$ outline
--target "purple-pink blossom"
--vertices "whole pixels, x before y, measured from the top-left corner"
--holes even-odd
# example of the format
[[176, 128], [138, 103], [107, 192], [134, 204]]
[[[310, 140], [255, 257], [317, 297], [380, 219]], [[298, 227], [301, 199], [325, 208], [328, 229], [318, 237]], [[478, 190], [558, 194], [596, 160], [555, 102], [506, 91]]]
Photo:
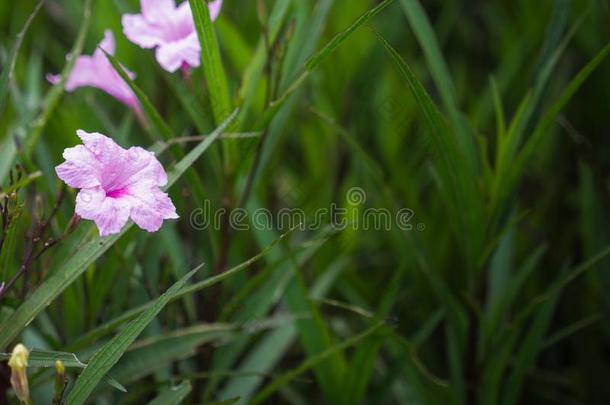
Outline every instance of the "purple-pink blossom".
[[[156, 59], [165, 70], [173, 72], [182, 67], [196, 67], [200, 65], [200, 56], [201, 50], [189, 3], [185, 1], [176, 7], [175, 0], [141, 0], [141, 14], [125, 14], [122, 18], [123, 32], [129, 40], [143, 48], [156, 48]], [[208, 3], [211, 19], [215, 20], [219, 15], [223, 0], [216, 0]]]
[[[113, 55], [115, 51], [115, 41], [112, 31], [106, 29], [103, 39], [94, 52], [92, 56], [82, 55], [78, 57], [65, 86], [66, 91], [71, 92], [80, 87], [94, 87], [103, 90], [139, 113], [141, 110], [137, 97], [129, 86], [116, 71], [108, 60], [103, 51]], [[47, 79], [54, 84], [58, 83], [60, 79], [60, 75], [47, 74]], [[135, 78], [135, 74], [125, 69], [131, 79]]]
[[65, 161], [55, 168], [57, 175], [69, 186], [80, 190], [76, 198], [75, 212], [82, 218], [95, 221], [101, 236], [119, 233], [130, 218], [141, 228], [151, 232], [159, 230], [164, 220], [178, 218], [175, 207], [168, 195], [161, 190], [168, 180], [164, 169], [153, 153], [136, 146], [125, 150], [110, 138], [98, 133], [88, 133], [82, 130], [77, 130], [77, 134], [84, 144], [65, 149], [63, 155]]

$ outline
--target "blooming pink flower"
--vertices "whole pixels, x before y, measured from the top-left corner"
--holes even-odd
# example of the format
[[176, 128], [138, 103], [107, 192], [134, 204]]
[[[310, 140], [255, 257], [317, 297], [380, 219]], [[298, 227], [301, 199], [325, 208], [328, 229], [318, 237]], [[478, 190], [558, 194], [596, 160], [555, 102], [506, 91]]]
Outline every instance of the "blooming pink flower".
[[159, 230], [164, 220], [178, 218], [175, 208], [169, 196], [159, 189], [168, 182], [166, 173], [154, 154], [140, 147], [132, 147], [126, 150], [121, 147], [110, 138], [98, 133], [88, 133], [82, 130], [77, 130], [77, 134], [84, 144], [65, 149], [63, 155], [65, 162], [55, 168], [57, 175], [70, 187], [81, 189], [77, 195], [75, 211], [81, 218], [95, 221], [101, 236], [119, 233], [130, 217], [141, 228], [151, 232]]
[[[108, 53], [114, 55], [115, 49], [115, 43], [112, 31], [106, 30], [104, 34], [104, 38], [99, 45], [92, 56], [82, 55], [78, 57], [65, 86], [66, 91], [72, 92], [78, 88], [88, 86], [98, 88], [106, 92], [125, 104], [139, 112], [140, 106], [137, 98], [127, 83], [123, 80], [110, 63], [104, 54], [102, 49]], [[46, 79], [53, 84], [59, 83], [60, 75], [55, 75], [49, 74]], [[130, 78], [135, 78], [135, 74], [125, 69]]]
[[[200, 63], [200, 54], [201, 50], [189, 3], [185, 1], [176, 7], [175, 0], [141, 0], [141, 14], [125, 14], [122, 18], [123, 32], [129, 40], [143, 48], [156, 48], [156, 59], [165, 70], [173, 72], [183, 66], [197, 67]], [[214, 0], [208, 4], [211, 18], [215, 20], [218, 16], [222, 5], [222, 0]]]

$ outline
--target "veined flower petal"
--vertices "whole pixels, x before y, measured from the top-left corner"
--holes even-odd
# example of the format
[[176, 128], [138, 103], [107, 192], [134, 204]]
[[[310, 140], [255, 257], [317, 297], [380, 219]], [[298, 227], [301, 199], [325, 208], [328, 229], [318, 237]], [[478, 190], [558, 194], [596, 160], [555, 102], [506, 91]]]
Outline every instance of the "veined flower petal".
[[89, 188], [101, 185], [101, 179], [99, 176], [100, 168], [94, 156], [89, 149], [82, 145], [78, 145], [74, 147], [65, 149], [63, 155], [65, 162], [56, 167], [56, 172], [59, 178], [63, 180], [69, 186], [75, 188]]
[[[115, 45], [113, 34], [110, 30], [106, 30], [104, 34], [104, 38], [98, 46], [92, 56], [82, 55], [78, 57], [65, 86], [66, 91], [70, 92], [82, 87], [92, 87], [99, 88], [117, 99], [128, 106], [139, 112], [140, 106], [136, 96], [128, 85], [115, 70], [102, 50], [114, 55]], [[59, 83], [59, 75], [47, 74], [47, 80], [53, 84]], [[135, 78], [135, 74], [125, 69], [130, 78]]]
[[[142, 14], [125, 14], [122, 18], [123, 31], [129, 40], [144, 48], [151, 48], [156, 47], [156, 59], [165, 70], [173, 72], [184, 66], [196, 67], [200, 65], [200, 55], [201, 51], [189, 2], [184, 0], [178, 7], [173, 0], [141, 0]], [[217, 19], [222, 5], [222, 0], [216, 0], [208, 4], [212, 20]]]
[[81, 189], [77, 196], [75, 211], [81, 218], [95, 221], [101, 236], [118, 233], [131, 217], [138, 226], [151, 232], [158, 231], [164, 220], [178, 218], [175, 207], [167, 194], [159, 188], [168, 183], [167, 174], [152, 152], [136, 146], [126, 150], [105, 135], [78, 130], [77, 134], [84, 143], [64, 151], [65, 162], [56, 167], [57, 174], [70, 186]]
[[174, 72], [185, 64], [194, 67], [200, 66], [200, 45], [196, 34], [194, 31], [190, 36], [179, 41], [165, 43], [159, 46], [156, 51], [156, 58], [160, 65], [167, 71]]

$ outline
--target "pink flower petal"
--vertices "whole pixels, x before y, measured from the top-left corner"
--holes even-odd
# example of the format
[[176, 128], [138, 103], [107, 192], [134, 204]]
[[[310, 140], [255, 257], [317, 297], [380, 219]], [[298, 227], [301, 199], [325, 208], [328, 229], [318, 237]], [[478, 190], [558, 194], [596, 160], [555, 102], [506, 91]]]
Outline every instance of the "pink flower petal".
[[95, 187], [101, 185], [101, 180], [99, 176], [100, 170], [99, 165], [91, 151], [82, 145], [78, 145], [74, 147], [65, 149], [63, 155], [65, 162], [56, 167], [56, 172], [59, 178], [63, 180], [69, 186], [75, 188], [86, 188]]
[[[106, 30], [103, 39], [92, 56], [82, 55], [78, 57], [65, 86], [66, 91], [70, 92], [75, 90], [80, 87], [95, 87], [104, 91], [135, 110], [140, 111], [139, 101], [129, 86], [114, 69], [108, 60], [102, 49], [113, 55], [115, 46], [113, 34], [110, 30]], [[53, 84], [59, 83], [60, 75], [47, 75], [47, 80]], [[135, 74], [125, 69], [130, 78], [135, 79]]]
[[[184, 0], [177, 8], [173, 0], [141, 0], [142, 15], [124, 15], [122, 19], [124, 34], [133, 42], [144, 48], [157, 47], [156, 54], [156, 59], [165, 70], [173, 72], [184, 66], [196, 67], [200, 65], [200, 45], [197, 35], [189, 2]], [[216, 0], [208, 4], [211, 18], [215, 20], [218, 16], [222, 5], [222, 0]]]
[[115, 55], [115, 40], [113, 34], [111, 30], [104, 30], [104, 37], [94, 52], [94, 57], [98, 58], [102, 57], [105, 61], [107, 59], [101, 50], [103, 50], [111, 55]]
[[163, 44], [158, 47], [156, 53], [156, 58], [160, 65], [167, 71], [174, 72], [185, 64], [196, 68], [200, 63], [200, 45], [196, 33], [194, 33], [182, 40]]
[[131, 210], [131, 204], [128, 200], [121, 198], [116, 198], [106, 197], [102, 203], [99, 211], [93, 219], [97, 226], [101, 237], [119, 233], [128, 221]]
[[222, 7], [223, 0], [214, 0], [208, 4], [210, 15], [212, 21], [216, 20], [220, 13], [220, 11]]
[[143, 15], [148, 19], [152, 21], [162, 21], [166, 15], [175, 11], [175, 0], [141, 0], [140, 2]]
[[140, 147], [135, 146], [127, 150], [128, 158], [127, 162], [123, 170], [126, 178], [120, 183], [124, 187], [140, 182], [150, 182], [155, 186], [165, 186], [168, 180], [167, 175], [161, 164], [156, 158], [153, 152], [148, 151]]
[[94, 221], [98, 227], [101, 236], [118, 233], [131, 217], [137, 225], [146, 230], [153, 232], [160, 228], [164, 220], [178, 218], [175, 207], [168, 195], [161, 190], [160, 186], [167, 184], [167, 174], [153, 153], [139, 147], [132, 147], [128, 150], [123, 149], [110, 138], [100, 133], [89, 133], [80, 129], [76, 132], [84, 144], [64, 150], [65, 162], [56, 167], [57, 174], [70, 186], [83, 189], [77, 194], [75, 212], [83, 218]]
[[92, 220], [96, 218], [101, 209], [103, 201], [106, 197], [106, 193], [102, 187], [97, 187], [82, 189], [77, 195], [76, 200], [75, 213], [85, 219]]
[[149, 189], [141, 186], [130, 188], [130, 194], [132, 207], [130, 216], [139, 227], [150, 232], [155, 232], [160, 228], [164, 219], [174, 219], [178, 218], [175, 207], [167, 194], [155, 188]]
[[143, 48], [152, 48], [163, 43], [164, 41], [160, 34], [160, 32], [156, 26], [151, 24], [140, 14], [126, 14], [122, 16], [122, 25], [125, 36], [132, 42]]
[[124, 160], [125, 150], [117, 144], [110, 138], [97, 132], [89, 133], [81, 129], [76, 131], [78, 136], [83, 142], [84, 146], [91, 152], [95, 159], [102, 164], [102, 176], [105, 171], [113, 169], [113, 162], [116, 162]]

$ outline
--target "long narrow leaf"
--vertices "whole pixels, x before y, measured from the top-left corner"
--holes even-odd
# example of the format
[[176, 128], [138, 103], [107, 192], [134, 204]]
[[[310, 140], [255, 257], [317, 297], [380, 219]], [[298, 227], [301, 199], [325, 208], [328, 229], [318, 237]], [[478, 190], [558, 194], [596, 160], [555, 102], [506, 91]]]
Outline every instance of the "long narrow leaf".
[[79, 376], [75, 383], [66, 400], [66, 404], [80, 404], [84, 403], [104, 376], [119, 360], [127, 348], [135, 341], [137, 337], [170, 301], [184, 285], [189, 278], [199, 269], [197, 268], [189, 273], [177, 282], [160, 297], [153, 306], [143, 313], [93, 355], [87, 366]]

